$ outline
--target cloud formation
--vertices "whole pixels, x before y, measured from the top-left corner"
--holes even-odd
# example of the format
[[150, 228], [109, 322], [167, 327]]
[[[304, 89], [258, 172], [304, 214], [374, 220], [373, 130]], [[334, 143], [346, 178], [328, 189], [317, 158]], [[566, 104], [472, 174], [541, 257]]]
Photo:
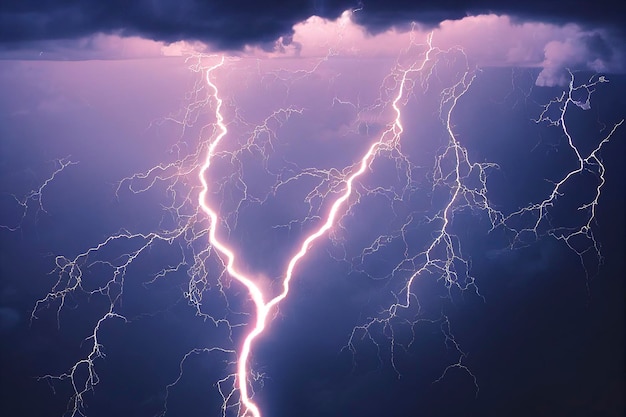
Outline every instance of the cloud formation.
[[471, 14], [494, 13], [511, 15], [523, 20], [540, 20], [562, 24], [573, 22], [585, 27], [603, 27], [623, 33], [624, 6], [612, 0], [553, 2], [538, 0], [529, 0], [522, 2], [503, 2], [496, 0], [446, 0], [434, 2], [423, 0], [412, 1], [406, 0], [364, 1], [344, 0], [313, 0], [301, 1], [275, 0], [268, 2], [248, 0], [214, 1], [192, 0], [140, 0], [131, 2], [120, 0], [49, 0], [45, 1], [28, 0], [0, 2], [0, 47], [5, 48], [18, 48], [37, 41], [79, 39], [100, 33], [124, 36], [137, 36], [167, 43], [183, 40], [199, 40], [217, 49], [227, 50], [240, 49], [244, 46], [271, 43], [279, 37], [291, 34], [293, 25], [314, 15], [335, 20], [346, 9], [360, 8], [356, 20], [373, 33], [383, 32], [394, 26], [402, 26], [415, 20], [433, 28], [444, 20], [459, 19]]
[[[374, 33], [358, 22], [359, 12], [344, 11], [336, 20], [312, 16], [292, 26], [290, 34], [260, 44], [246, 45], [240, 50], [229, 52], [234, 56], [257, 58], [277, 58], [294, 57], [308, 59], [328, 59], [336, 56], [358, 58], [397, 58], [397, 51], [407, 50], [419, 44], [424, 44], [432, 32], [433, 45], [442, 50], [456, 48], [464, 52], [470, 64], [480, 67], [513, 67], [536, 68], [540, 70], [535, 83], [542, 86], [565, 85], [570, 79], [569, 71], [587, 71], [618, 74], [626, 69], [626, 56], [621, 39], [609, 30], [600, 28], [586, 28], [578, 24], [560, 24], [533, 21], [523, 22], [506, 15], [487, 14], [442, 21], [436, 28], [415, 22], [407, 26], [393, 27]], [[186, 40], [168, 42], [133, 36], [99, 34], [75, 39], [37, 41], [33, 47], [0, 51], [0, 59], [19, 59], [75, 60], [149, 58], [168, 56], [187, 56], [193, 53], [215, 53], [219, 48], [200, 41]]]
[[[536, 84], [545, 86], [564, 85], [570, 80], [568, 71], [621, 72], [625, 70], [625, 59], [622, 43], [609, 32], [601, 29], [587, 29], [575, 24], [561, 25], [538, 22], [517, 22], [508, 16], [488, 15], [471, 16], [456, 20], [444, 21], [434, 29], [417, 24], [401, 29], [392, 28], [373, 35], [364, 27], [354, 22], [354, 14], [344, 13], [339, 19], [332, 21], [313, 17], [294, 26], [294, 33], [286, 42], [278, 42], [274, 51], [266, 54], [272, 56], [289, 54], [308, 58], [335, 55], [363, 58], [388, 57], [414, 44], [425, 44], [427, 36], [432, 32], [433, 45], [441, 49], [459, 48], [463, 50], [471, 64], [480, 67], [520, 67], [541, 69]], [[259, 55], [265, 53], [260, 47], [246, 52]]]

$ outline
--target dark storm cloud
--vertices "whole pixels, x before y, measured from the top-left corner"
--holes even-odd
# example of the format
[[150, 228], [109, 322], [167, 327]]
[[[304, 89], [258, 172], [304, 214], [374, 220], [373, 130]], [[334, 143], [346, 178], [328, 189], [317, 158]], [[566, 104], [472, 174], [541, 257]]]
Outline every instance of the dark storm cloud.
[[236, 48], [244, 44], [269, 41], [288, 31], [294, 23], [307, 17], [314, 13], [314, 8], [298, 6], [292, 1], [273, 1], [270, 9], [263, 2], [249, 1], [150, 0], [130, 1], [115, 0], [109, 1], [92, 0], [80, 1], [54, 0], [34, 1], [4, 2], [0, 7], [0, 41], [6, 44], [53, 39], [68, 39], [87, 36], [99, 32], [126, 35], [138, 35], [149, 38], [169, 42], [185, 39], [203, 40], [223, 48]]
[[261, 44], [273, 41], [282, 35], [289, 34], [293, 25], [313, 15], [334, 19], [347, 9], [361, 7], [355, 18], [374, 32], [415, 20], [434, 25], [445, 19], [456, 19], [471, 14], [491, 12], [510, 14], [521, 18], [543, 19], [558, 23], [573, 22], [584, 24], [608, 26], [620, 31], [624, 20], [624, 11], [620, 3], [609, 0], [588, 1], [582, 0], [563, 2], [536, 0], [507, 4], [499, 0], [445, 0], [436, 2], [420, 0], [413, 1], [401, 0], [370, 1], [338, 0], [273, 0], [269, 2], [253, 0], [142, 0], [133, 1], [115, 0], [23, 0], [0, 2], [0, 43], [5, 48], [19, 48], [22, 44], [46, 40], [75, 39], [98, 33], [111, 33], [127, 36], [136, 35], [160, 41], [201, 40], [223, 49], [235, 49], [247, 44]]
[[448, 19], [459, 19], [468, 15], [485, 14], [491, 13], [511, 15], [522, 20], [542, 20], [557, 24], [572, 23], [578, 23], [584, 26], [608, 26], [616, 30], [620, 30], [624, 23], [624, 7], [621, 3], [610, 0], [601, 0], [592, 2], [587, 0], [554, 1], [546, 0], [532, 0], [507, 2], [496, 0], [444, 0], [434, 1], [387, 0], [381, 1], [364, 2], [364, 12], [357, 14], [357, 21], [374, 30], [384, 30], [391, 24], [407, 23], [414, 21], [435, 24]]

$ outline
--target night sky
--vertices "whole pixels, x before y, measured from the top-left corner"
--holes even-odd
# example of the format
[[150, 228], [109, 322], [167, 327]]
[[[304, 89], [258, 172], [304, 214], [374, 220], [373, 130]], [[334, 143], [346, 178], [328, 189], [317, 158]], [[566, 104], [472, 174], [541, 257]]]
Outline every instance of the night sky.
[[[314, 416], [535, 416], [613, 417], [624, 416], [624, 184], [626, 60], [623, 9], [607, 1], [557, 7], [558, 3], [529, 1], [506, 10], [499, 2], [353, 2], [333, 1], [287, 2], [111, 2], [57, 1], [0, 4], [0, 414], [4, 416], [242, 416], [234, 374], [241, 345], [255, 318], [255, 306], [244, 286], [224, 270], [224, 255], [209, 243], [210, 227], [237, 253], [236, 265], [270, 298], [280, 293], [286, 266], [306, 237], [320, 226], [371, 144], [393, 135], [396, 97], [402, 126], [399, 140], [379, 149], [330, 228], [296, 266], [288, 297], [270, 312], [269, 325], [252, 347], [249, 385], [263, 417]], [[207, 77], [216, 87], [227, 132], [206, 170], [207, 204], [217, 211], [220, 221], [213, 225], [198, 205], [200, 171], [210, 144], [219, 136], [218, 103]], [[94, 384], [75, 402], [92, 369]], [[587, 162], [579, 173], [576, 152]], [[93, 355], [95, 333], [100, 355]]]

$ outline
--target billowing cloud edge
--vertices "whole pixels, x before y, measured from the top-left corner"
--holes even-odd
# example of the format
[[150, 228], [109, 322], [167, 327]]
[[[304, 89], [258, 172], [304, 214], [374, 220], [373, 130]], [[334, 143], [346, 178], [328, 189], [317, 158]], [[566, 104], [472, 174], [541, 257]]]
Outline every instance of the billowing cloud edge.
[[568, 70], [575, 71], [582, 70], [603, 73], [623, 73], [625, 69], [625, 55], [622, 41], [608, 30], [584, 28], [576, 24], [559, 24], [540, 22], [518, 21], [509, 16], [492, 14], [469, 16], [456, 20], [444, 20], [436, 28], [416, 22], [402, 27], [394, 27], [374, 34], [354, 21], [355, 11], [345, 11], [339, 18], [332, 20], [313, 16], [293, 26], [293, 34], [277, 38], [273, 43], [249, 45], [238, 51], [221, 52], [210, 45], [197, 41], [180, 41], [167, 43], [134, 36], [128, 37], [118, 34], [99, 34], [75, 40], [33, 42], [19, 49], [0, 51], [0, 59], [68, 60], [119, 59], [140, 59], [185, 56], [202, 53], [225, 53], [244, 58], [265, 59], [298, 59], [332, 57], [393, 58], [397, 53], [415, 43], [424, 43], [428, 34], [432, 33], [433, 44], [441, 49], [462, 48], [471, 63], [479, 67], [520, 67], [541, 69], [535, 83], [540, 86], [563, 85], [569, 81]]

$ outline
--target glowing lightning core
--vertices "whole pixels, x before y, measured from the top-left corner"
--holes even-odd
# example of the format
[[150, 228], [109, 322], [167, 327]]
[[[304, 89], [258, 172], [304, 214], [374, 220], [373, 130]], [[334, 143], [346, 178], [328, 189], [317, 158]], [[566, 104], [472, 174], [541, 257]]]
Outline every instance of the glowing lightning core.
[[[340, 208], [352, 194], [353, 182], [366, 171], [378, 149], [387, 142], [391, 145], [396, 145], [403, 130], [401, 122], [401, 111], [398, 105], [403, 96], [408, 74], [414, 71], [421, 71], [429, 60], [430, 53], [432, 49], [432, 32], [428, 37], [429, 48], [425, 55], [424, 60], [419, 68], [412, 66], [408, 69], [403, 71], [397, 95], [393, 101], [392, 105], [396, 115], [394, 122], [391, 127], [384, 131], [379, 140], [373, 143], [357, 165], [358, 169], [351, 174], [345, 181], [345, 190], [333, 203], [324, 222], [304, 240], [299, 250], [289, 261], [283, 280], [283, 289], [281, 293], [270, 300], [266, 303], [261, 289], [255, 284], [253, 280], [237, 270], [235, 264], [235, 252], [217, 237], [218, 214], [207, 203], [206, 198], [209, 188], [206, 178], [206, 173], [209, 168], [216, 149], [228, 132], [221, 110], [222, 103], [217, 85], [211, 81], [211, 72], [224, 64], [224, 57], [216, 64], [206, 69], [206, 81], [212, 90], [214, 99], [216, 103], [215, 108], [216, 123], [219, 128], [219, 132], [208, 148], [205, 160], [199, 172], [199, 179], [202, 185], [199, 195], [199, 204], [203, 211], [209, 216], [211, 223], [209, 238], [210, 242], [226, 259], [225, 266], [228, 273], [246, 287], [255, 305], [256, 311], [256, 323], [252, 329], [245, 338], [239, 356], [237, 366], [237, 383], [244, 408], [244, 416], [249, 412], [253, 417], [261, 417], [260, 409], [252, 400], [248, 390], [248, 361], [253, 342], [264, 330], [267, 324], [268, 315], [272, 308], [277, 305], [288, 296], [290, 282], [297, 264], [306, 254], [312, 243], [320, 237], [334, 225]], [[389, 134], [393, 134], [391, 140], [386, 139]]]
[[235, 253], [218, 239], [216, 232], [218, 221], [217, 213], [207, 204], [206, 197], [209, 188], [206, 178], [206, 172], [210, 166], [216, 148], [227, 133], [227, 129], [223, 121], [221, 110], [222, 103], [217, 86], [211, 81], [210, 77], [213, 70], [224, 64], [223, 55], [220, 62], [206, 70], [206, 81], [213, 91], [213, 96], [216, 102], [216, 122], [220, 130], [218, 134], [208, 149], [205, 161], [199, 172], [199, 177], [202, 187], [199, 197], [199, 204], [202, 209], [209, 217], [211, 221], [209, 236], [210, 243], [227, 259], [225, 267], [230, 275], [246, 286], [255, 305], [257, 318], [255, 327], [245, 340], [239, 358], [237, 368], [237, 380], [243, 405], [248, 410], [256, 417], [261, 416], [258, 408], [252, 401], [248, 392], [247, 382], [248, 378], [247, 365], [252, 340], [263, 331], [270, 306], [265, 303], [262, 292], [252, 280], [235, 269]]
[[[548, 104], [538, 120], [560, 126], [579, 163], [556, 183], [548, 197], [507, 215], [492, 208], [487, 198], [486, 172], [497, 164], [471, 162], [467, 151], [455, 135], [451, 116], [458, 102], [469, 90], [477, 74], [469, 69], [467, 57], [461, 47], [445, 50], [432, 46], [432, 32], [415, 60], [410, 57], [415, 40], [400, 57], [412, 60], [410, 64], [402, 65], [399, 58], [380, 88], [378, 100], [367, 108], [336, 97], [333, 102], [350, 106], [357, 112], [356, 122], [368, 123], [368, 112], [377, 113], [374, 120], [378, 123], [383, 111], [393, 112], [381, 124], [382, 128], [360, 157], [350, 161], [344, 170], [330, 172], [315, 168], [288, 170], [270, 174], [263, 146], [253, 142], [267, 133], [270, 149], [276, 134], [267, 123], [300, 111], [292, 108], [276, 110], [260, 125], [256, 126], [247, 142], [238, 151], [220, 150], [230, 132], [223, 113], [223, 100], [214, 74], [229, 58], [223, 56], [206, 68], [199, 64], [205, 56], [196, 56], [202, 76], [181, 122], [183, 133], [198, 117], [194, 112], [210, 104], [213, 130], [207, 141], [201, 133], [198, 144], [187, 154], [182, 140], [171, 148], [178, 159], [168, 164], [164, 163], [122, 180], [117, 192], [125, 185], [132, 193], [139, 194], [162, 182], [166, 184], [170, 206], [164, 206], [174, 219], [173, 224], [159, 225], [158, 232], [132, 233], [123, 229], [74, 258], [56, 257], [58, 281], [47, 296], [35, 305], [32, 320], [41, 306], [59, 300], [57, 319], [67, 297], [78, 291], [108, 297], [110, 304], [87, 338], [92, 350], [65, 373], [58, 376], [45, 375], [42, 379], [70, 380], [74, 393], [70, 405], [72, 415], [83, 415], [84, 395], [98, 384], [94, 361], [103, 357], [101, 331], [108, 319], [127, 320], [120, 308], [125, 275], [132, 262], [153, 245], [180, 243], [183, 257], [177, 265], [164, 267], [149, 284], [187, 264], [186, 253], [191, 252], [194, 263], [187, 272], [190, 278], [185, 296], [203, 317], [211, 319], [216, 326], [225, 324], [229, 330], [245, 325], [229, 321], [229, 316], [216, 319], [201, 311], [202, 293], [208, 288], [206, 263], [215, 248], [221, 273], [227, 274], [245, 287], [254, 306], [254, 322], [247, 324], [240, 349], [218, 347], [191, 350], [181, 361], [179, 379], [167, 386], [168, 390], [180, 380], [185, 360], [193, 353], [219, 351], [236, 357], [235, 370], [217, 383], [222, 399], [222, 415], [226, 416], [233, 400], [239, 417], [261, 417], [261, 411], [253, 399], [253, 374], [249, 359], [256, 340], [265, 331], [278, 304], [289, 296], [290, 286], [299, 262], [306, 257], [315, 242], [334, 228], [344, 228], [343, 221], [364, 193], [408, 203], [402, 199], [418, 187], [411, 173], [415, 166], [401, 149], [400, 140], [404, 133], [402, 118], [419, 77], [426, 86], [447, 75], [444, 69], [435, 69], [440, 59], [456, 72], [451, 83], [443, 82], [438, 109], [447, 144], [437, 150], [434, 167], [429, 173], [433, 192], [444, 190], [444, 202], [432, 202], [432, 215], [421, 216], [412, 208], [404, 219], [394, 212], [397, 223], [391, 233], [378, 235], [372, 244], [353, 258], [360, 262], [393, 241], [404, 246], [387, 277], [400, 277], [399, 286], [390, 290], [393, 300], [375, 315], [353, 329], [346, 348], [354, 355], [357, 335], [362, 335], [379, 347], [373, 334], [376, 326], [381, 326], [391, 345], [391, 363], [397, 374], [394, 352], [401, 342], [395, 338], [395, 322], [412, 327], [422, 319], [416, 285], [418, 277], [434, 275], [443, 281], [447, 291], [472, 289], [480, 296], [470, 272], [469, 262], [461, 252], [461, 240], [453, 231], [454, 213], [468, 208], [487, 214], [491, 230], [500, 228], [513, 234], [512, 241], [521, 241], [523, 233], [532, 233], [535, 238], [548, 234], [562, 240], [582, 257], [582, 251], [575, 248], [573, 240], [582, 236], [591, 239], [591, 252], [599, 253], [591, 228], [605, 175], [599, 152], [623, 121], [618, 123], [589, 155], [580, 153], [565, 123], [567, 107], [589, 108], [589, 102], [576, 101], [571, 97], [575, 89], [591, 91], [603, 78], [575, 88], [573, 74], [568, 93]], [[234, 223], [210, 202], [209, 194], [216, 187], [208, 172], [224, 154], [239, 163], [237, 152], [252, 148], [263, 155], [266, 173], [276, 176], [271, 192], [305, 175], [321, 178], [320, 183], [305, 198], [310, 214], [300, 225], [316, 216], [316, 224], [296, 248], [280, 275], [282, 290], [271, 299], [256, 279], [242, 272], [240, 256], [219, 232], [218, 226], [223, 223], [228, 230], [236, 223], [241, 202], [248, 198], [241, 168], [234, 174], [242, 184], [244, 196], [233, 211]], [[578, 209], [589, 213], [583, 226], [575, 229], [545, 231], [548, 213], [565, 185], [585, 169], [596, 171], [599, 182], [592, 198]], [[368, 170], [374, 171], [375, 159], [382, 154], [389, 154], [402, 176], [399, 193], [391, 186], [369, 188], [361, 179]], [[442, 310], [440, 322], [446, 345], [451, 346], [458, 358], [443, 371], [442, 377], [452, 368], [462, 369], [471, 376], [478, 392], [477, 380], [463, 362], [465, 355], [453, 337], [448, 320]], [[83, 272], [96, 264], [111, 269], [109, 280], [92, 288], [83, 287]], [[408, 234], [418, 221], [428, 225], [427, 242], [410, 248]], [[122, 242], [138, 246], [134, 250], [125, 248], [118, 258], [98, 258], [96, 254]], [[310, 71], [300, 70], [294, 73], [294, 79], [302, 80], [328, 61], [331, 52]], [[548, 118], [548, 106], [561, 105], [558, 120]], [[224, 394], [221, 384], [234, 380], [231, 392]], [[531, 217], [530, 228], [527, 221], [517, 229], [515, 221]], [[28, 197], [41, 202], [41, 189]], [[320, 197], [323, 203], [314, 207], [310, 197]], [[70, 163], [61, 159], [58, 172]], [[222, 282], [218, 279], [218, 288], [224, 297]], [[289, 91], [289, 80], [283, 80]]]

